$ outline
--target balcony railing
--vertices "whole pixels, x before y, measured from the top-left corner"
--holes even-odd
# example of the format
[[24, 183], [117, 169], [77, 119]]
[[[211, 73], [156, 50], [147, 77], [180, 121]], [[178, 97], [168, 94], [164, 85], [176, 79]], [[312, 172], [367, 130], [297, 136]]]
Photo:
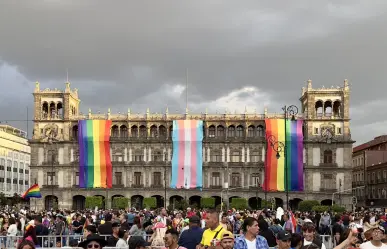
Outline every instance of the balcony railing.
[[222, 186], [220, 185], [211, 185], [210, 188], [213, 189], [222, 189]]
[[319, 166], [321, 167], [336, 168], [338, 167], [338, 164], [336, 163], [320, 163]]
[[134, 188], [144, 188], [144, 185], [142, 184], [132, 184], [131, 187]]
[[320, 188], [320, 192], [331, 192], [329, 193], [337, 192], [337, 189], [335, 188]]
[[161, 184], [153, 184], [152, 183], [151, 188], [163, 188], [165, 187]]

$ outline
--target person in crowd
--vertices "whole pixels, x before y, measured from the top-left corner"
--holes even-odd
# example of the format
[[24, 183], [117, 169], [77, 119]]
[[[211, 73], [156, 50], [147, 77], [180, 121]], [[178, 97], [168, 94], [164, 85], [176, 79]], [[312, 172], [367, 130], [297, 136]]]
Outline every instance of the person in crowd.
[[34, 243], [28, 240], [22, 240], [18, 245], [17, 249], [34, 249], [36, 248], [34, 244], [32, 244]]
[[112, 235], [113, 231], [112, 226], [112, 221], [111, 223], [112, 218], [112, 214], [108, 213], [105, 216], [104, 222], [105, 223], [98, 226], [98, 230], [99, 234], [104, 235]]
[[277, 234], [276, 239], [277, 249], [290, 249], [291, 247], [291, 241], [292, 237], [291, 233], [290, 233], [286, 231], [281, 231]]
[[179, 245], [188, 249], [195, 249], [197, 245], [199, 245], [202, 240], [203, 234], [203, 230], [200, 226], [200, 219], [198, 216], [194, 215], [189, 218], [189, 229], [182, 232], [179, 239], [178, 243]]
[[209, 247], [210, 247], [213, 240], [217, 240], [220, 241], [221, 236], [223, 231], [224, 233], [223, 227], [219, 222], [219, 216], [218, 212], [214, 209], [210, 209], [206, 214], [206, 227], [207, 229], [203, 232], [202, 239], [199, 245], [199, 248], [204, 249], [202, 248]]
[[223, 213], [221, 219], [220, 224], [223, 226], [224, 230], [230, 231], [232, 232], [233, 230], [231, 222], [230, 222], [226, 213]]
[[319, 237], [316, 232], [316, 227], [314, 223], [310, 222], [305, 222], [302, 228], [302, 234], [304, 238], [303, 242], [303, 246], [306, 247], [310, 247], [322, 249], [326, 249], [325, 245]]
[[220, 243], [219, 244], [220, 248], [223, 249], [233, 249], [234, 247], [234, 236], [232, 232], [231, 231], [225, 230], [222, 234]]
[[132, 236], [139, 236], [143, 237], [144, 236], [144, 232], [142, 228], [142, 225], [141, 220], [139, 216], [136, 216], [134, 219], [134, 223], [130, 230], [129, 231], [129, 235]]
[[128, 231], [130, 230], [130, 227], [127, 221], [127, 215], [126, 215], [122, 213], [122, 214], [119, 215], [120, 227], [125, 230]]
[[276, 237], [273, 232], [273, 231], [269, 229], [268, 223], [265, 220], [261, 219], [263, 220], [258, 220], [259, 232], [258, 234], [266, 239], [268, 243], [269, 247], [274, 247], [277, 245], [276, 241]]
[[178, 243], [179, 237], [179, 232], [175, 229], [168, 229], [165, 234], [164, 240], [165, 242], [165, 247], [168, 249], [186, 249], [185, 247], [181, 246], [180, 247]]
[[106, 246], [107, 244], [106, 240], [102, 237], [96, 234], [93, 234], [89, 236], [88, 235], [87, 239], [79, 243], [78, 246], [84, 249], [100, 249]]
[[244, 221], [242, 225], [243, 234], [236, 238], [235, 240], [234, 249], [267, 249], [270, 247], [269, 246], [266, 239], [258, 234], [259, 232], [258, 220], [252, 217], [247, 217]]
[[83, 237], [85, 239], [90, 235], [95, 234], [97, 233], [97, 229], [95, 225], [88, 225], [84, 228], [84, 232]]
[[294, 249], [300, 249], [302, 247], [303, 239], [300, 233], [293, 233], [291, 236], [291, 248]]
[[[124, 229], [121, 227], [118, 233], [119, 240], [117, 242], [116, 247], [120, 248], [124, 248], [128, 247], [127, 241], [128, 235], [128, 231]], [[114, 231], [113, 232], [114, 234]]]
[[140, 236], [132, 236], [134, 237], [130, 237], [128, 242], [129, 248], [130, 249], [144, 249], [149, 246], [150, 246], [150, 244], [144, 240], [144, 238]]
[[370, 240], [360, 245], [360, 249], [387, 249], [387, 245], [386, 245], [381, 241], [383, 240], [385, 235], [384, 236], [385, 231], [384, 228], [379, 226], [379, 227], [374, 228], [370, 229], [372, 232], [372, 236]]
[[112, 234], [107, 240], [107, 245], [110, 247], [115, 247], [119, 239], [119, 235], [120, 225], [118, 222], [114, 222], [113, 224], [112, 222]]

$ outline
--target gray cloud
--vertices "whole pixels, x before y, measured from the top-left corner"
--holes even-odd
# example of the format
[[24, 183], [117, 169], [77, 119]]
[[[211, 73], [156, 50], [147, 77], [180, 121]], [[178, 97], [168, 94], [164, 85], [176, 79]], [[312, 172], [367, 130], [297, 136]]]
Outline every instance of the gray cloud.
[[[89, 108], [104, 111], [109, 107], [116, 112], [126, 112], [129, 106], [137, 112], [144, 112], [148, 106], [155, 112], [163, 112], [168, 105], [171, 111], [184, 111], [184, 93], [172, 93], [178, 84], [182, 90], [185, 84], [185, 70], [189, 67], [189, 90], [190, 108], [196, 111], [223, 111], [236, 103], [239, 111], [245, 108], [262, 110], [264, 105], [269, 105], [269, 111], [279, 111], [282, 104], [297, 104], [303, 86], [308, 78], [313, 79], [314, 86], [342, 85], [343, 79], [348, 78], [353, 85], [351, 102], [353, 118], [352, 132], [357, 140], [364, 141], [383, 131], [381, 124], [383, 115], [373, 115], [377, 112], [384, 113], [384, 95], [387, 85], [382, 82], [386, 77], [385, 41], [387, 37], [385, 29], [387, 2], [380, 0], [371, 1], [349, 0], [332, 3], [321, 1], [317, 3], [304, 0], [287, 2], [265, 1], [176, 1], [166, 0], [159, 3], [152, 1], [115, 1], [114, 5], [105, 1], [39, 1], [18, 2], [8, 0], [0, 2], [0, 60], [4, 62], [0, 68], [0, 86], [6, 90], [1, 92], [0, 116], [4, 119], [24, 119], [25, 106], [32, 104], [33, 81], [40, 80], [42, 87], [63, 88], [68, 68], [72, 87], [79, 88], [84, 112]], [[361, 133], [363, 125], [373, 127], [373, 132]], [[252, 86], [253, 92], [243, 91]], [[371, 105], [373, 112], [367, 112]]]

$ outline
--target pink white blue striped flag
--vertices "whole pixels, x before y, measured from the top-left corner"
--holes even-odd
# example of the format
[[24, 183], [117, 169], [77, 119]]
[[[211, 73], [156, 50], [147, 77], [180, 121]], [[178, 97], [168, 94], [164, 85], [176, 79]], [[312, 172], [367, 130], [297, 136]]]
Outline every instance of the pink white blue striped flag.
[[171, 188], [177, 188], [175, 189], [184, 188], [188, 189], [197, 188], [203, 188], [202, 179], [202, 164], [203, 166], [202, 155], [203, 129], [203, 121], [199, 120], [173, 120], [173, 130], [172, 137], [173, 145], [172, 168], [172, 173]]

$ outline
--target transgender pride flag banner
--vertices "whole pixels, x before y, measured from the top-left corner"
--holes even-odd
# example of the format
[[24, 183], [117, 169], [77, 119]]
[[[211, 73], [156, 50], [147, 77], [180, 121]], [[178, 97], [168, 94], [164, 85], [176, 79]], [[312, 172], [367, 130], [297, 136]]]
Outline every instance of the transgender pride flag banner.
[[172, 168], [172, 174], [171, 187], [176, 189], [183, 188], [190, 189], [203, 187], [202, 180], [202, 167], [203, 163], [202, 158], [203, 125], [203, 121], [199, 120], [173, 120], [173, 130], [172, 137], [173, 145]]

